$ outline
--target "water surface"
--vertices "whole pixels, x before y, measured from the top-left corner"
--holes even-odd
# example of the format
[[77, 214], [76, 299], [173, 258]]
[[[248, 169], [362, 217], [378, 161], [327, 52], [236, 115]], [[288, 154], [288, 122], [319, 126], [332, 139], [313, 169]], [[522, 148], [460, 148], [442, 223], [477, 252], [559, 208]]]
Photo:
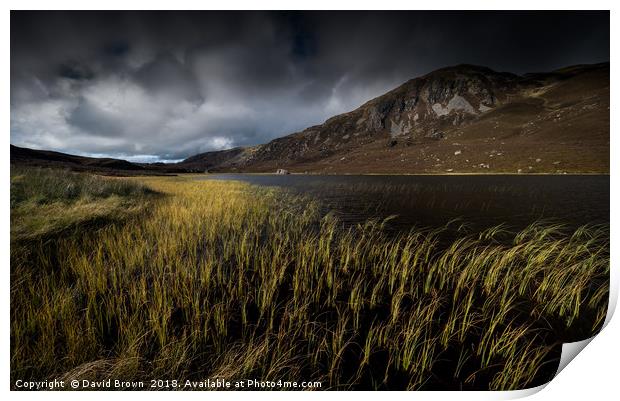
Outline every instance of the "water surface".
[[389, 216], [397, 216], [389, 222], [392, 228], [405, 229], [413, 227], [439, 227], [457, 218], [476, 230], [504, 223], [515, 229], [522, 229], [534, 221], [543, 219], [561, 223], [574, 227], [585, 224], [609, 223], [610, 176], [596, 175], [529, 176], [521, 175], [455, 175], [447, 176], [359, 175], [269, 175], [247, 174], [212, 174], [203, 179], [228, 180], [238, 180], [261, 186], [273, 186], [308, 195], [319, 201], [324, 211], [336, 213], [346, 224], [354, 224], [372, 218], [385, 218]]

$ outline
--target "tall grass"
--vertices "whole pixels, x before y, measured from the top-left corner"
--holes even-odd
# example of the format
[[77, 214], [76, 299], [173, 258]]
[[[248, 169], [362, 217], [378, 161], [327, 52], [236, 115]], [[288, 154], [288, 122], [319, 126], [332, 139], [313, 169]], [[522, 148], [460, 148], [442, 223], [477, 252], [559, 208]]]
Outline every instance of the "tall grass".
[[32, 239], [57, 234], [61, 231], [87, 223], [104, 222], [111, 219], [122, 219], [144, 207], [148, 197], [154, 194], [152, 190], [137, 182], [68, 171], [40, 168], [30, 168], [11, 166], [11, 185], [10, 189], [11, 215], [11, 234], [12, 240]]
[[518, 233], [494, 227], [481, 234], [463, 233], [446, 245], [446, 228], [387, 234], [383, 222], [375, 221], [345, 229], [334, 215], [320, 216], [318, 205], [300, 196], [235, 182], [185, 180], [181, 178], [140, 178], [143, 185], [169, 195], [158, 200], [139, 218], [57, 238], [13, 247], [11, 255], [11, 379], [79, 378], [157, 379], [161, 378], [204, 379], [208, 378], [323, 381], [323, 389], [515, 389], [536, 385], [551, 378], [562, 341], [574, 341], [598, 332], [606, 315], [609, 272], [609, 231], [607, 226], [585, 226], [573, 232], [559, 225], [535, 224]]

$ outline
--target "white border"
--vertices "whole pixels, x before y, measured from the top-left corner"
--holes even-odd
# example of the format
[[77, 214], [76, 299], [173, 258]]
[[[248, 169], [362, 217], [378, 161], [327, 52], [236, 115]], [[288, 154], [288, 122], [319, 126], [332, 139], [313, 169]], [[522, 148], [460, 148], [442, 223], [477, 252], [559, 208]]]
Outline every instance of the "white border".
[[[2, 90], [2, 113], [6, 138], [10, 138], [9, 130], [10, 112], [9, 104], [10, 78], [10, 18], [9, 9], [70, 9], [203, 9], [317, 9], [380, 9], [458, 10], [469, 9], [526, 10], [553, 10], [572, 9], [611, 10], [611, 48], [610, 59], [615, 59], [619, 23], [617, 2], [591, 0], [587, 2], [526, 0], [497, 2], [478, 0], [465, 2], [456, 0], [414, 2], [402, 0], [379, 2], [366, 0], [346, 1], [321, 0], [289, 2], [281, 0], [248, 1], [232, 0], [217, 3], [213, 2], [178, 0], [167, 2], [158, 0], [129, 2], [116, 0], [83, 2], [72, 0], [58, 0], [53, 2], [37, 0], [31, 1], [7, 1], [8, 8], [1, 18], [0, 25], [3, 31], [2, 52], [4, 59], [0, 67], [3, 71]], [[569, 399], [610, 399], [618, 394], [618, 368], [620, 325], [617, 317], [612, 319], [600, 334], [553, 380], [541, 389], [521, 392], [390, 392], [389, 396], [398, 399], [421, 399], [444, 400], [448, 399], [481, 400], [518, 398], [540, 390], [534, 398], [538, 400]], [[2, 302], [2, 354], [1, 388], [3, 393], [13, 399], [27, 399], [43, 397], [55, 400], [108, 399], [112, 394], [105, 392], [84, 394], [80, 392], [10, 392], [9, 300], [10, 288], [9, 263], [9, 193], [6, 185], [9, 181], [9, 147], [7, 141], [0, 149], [4, 162], [1, 168], [5, 186], [1, 195], [4, 212], [2, 216], [3, 229], [1, 233], [0, 244], [4, 280]], [[249, 393], [223, 392], [192, 392], [182, 393], [127, 392], [112, 395], [121, 399], [162, 399], [179, 398], [196, 400], [208, 398], [234, 400], [248, 397]], [[367, 398], [383, 396], [374, 392], [359, 392], [353, 393], [333, 392], [301, 393], [255, 392], [250, 395], [255, 400], [287, 400], [292, 397], [306, 399], [320, 397], [324, 399], [338, 399], [349, 396]], [[613, 158], [614, 150], [618, 148], [617, 127], [618, 116], [611, 114], [611, 205], [619, 201], [616, 176], [619, 172], [618, 161]], [[618, 214], [612, 206], [611, 220], [612, 234], [612, 261], [616, 260], [618, 237]], [[610, 60], [612, 74], [612, 94], [618, 93], [617, 68], [614, 60]], [[619, 270], [616, 264], [612, 263], [612, 292], [617, 294]]]

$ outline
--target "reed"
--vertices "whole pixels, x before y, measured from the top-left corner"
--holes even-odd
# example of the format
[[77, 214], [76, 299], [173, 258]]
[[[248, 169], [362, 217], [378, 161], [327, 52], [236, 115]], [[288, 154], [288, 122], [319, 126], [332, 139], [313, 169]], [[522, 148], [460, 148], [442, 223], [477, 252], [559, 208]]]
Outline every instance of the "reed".
[[[116, 188], [132, 188], [109, 192], [80, 189], [80, 197], [70, 201], [63, 195], [34, 200], [41, 190], [29, 188], [29, 174], [21, 174], [19, 201], [12, 205], [12, 214], [25, 204], [44, 206], [50, 201], [72, 206], [82, 198], [95, 205], [115, 197], [135, 206], [135, 213], [99, 226], [86, 226], [51, 237], [34, 236], [21, 226], [11, 238], [11, 379], [76, 379], [114, 378], [140, 380], [165, 377], [199, 380], [208, 378], [323, 381], [323, 389], [516, 389], [536, 385], [550, 379], [561, 342], [576, 341], [599, 331], [606, 312], [609, 277], [609, 226], [585, 226], [573, 231], [557, 224], [535, 223], [521, 232], [512, 232], [505, 226], [491, 228], [483, 233], [464, 233], [447, 245], [445, 240], [449, 227], [396, 233], [385, 230], [386, 222], [372, 221], [352, 227], [344, 226], [333, 214], [322, 215], [318, 204], [307, 198], [277, 189], [260, 188], [237, 182], [198, 181], [188, 177], [147, 177], [113, 181]], [[80, 182], [102, 185], [99, 178], [79, 177]], [[152, 199], [147, 193], [166, 194]]]

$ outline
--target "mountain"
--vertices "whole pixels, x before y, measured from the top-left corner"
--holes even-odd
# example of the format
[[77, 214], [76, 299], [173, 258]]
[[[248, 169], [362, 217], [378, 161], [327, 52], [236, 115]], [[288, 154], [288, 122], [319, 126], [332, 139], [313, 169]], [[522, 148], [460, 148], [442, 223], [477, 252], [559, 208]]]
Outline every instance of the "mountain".
[[133, 163], [118, 159], [103, 159], [69, 155], [57, 152], [22, 148], [11, 145], [11, 163], [62, 167], [113, 174], [158, 174], [212, 171], [217, 172], [274, 172], [279, 168], [295, 173], [434, 173], [609, 173], [610, 122], [609, 95], [610, 74], [609, 63], [568, 67], [547, 73], [528, 74], [521, 76], [472, 65], [460, 65], [441, 69], [408, 81], [397, 88], [364, 104], [357, 109], [331, 118], [323, 123], [260, 145], [197, 154], [175, 164], [155, 164]]
[[244, 172], [275, 172], [279, 167], [294, 172], [332, 173], [480, 173], [496, 172], [517, 173], [609, 173], [609, 63], [568, 67], [548, 73], [519, 75], [494, 71], [486, 67], [462, 65], [441, 69], [407, 82], [395, 89], [366, 103], [354, 111], [332, 117], [323, 123], [261, 145], [198, 154], [183, 161], [178, 165], [197, 170]]

